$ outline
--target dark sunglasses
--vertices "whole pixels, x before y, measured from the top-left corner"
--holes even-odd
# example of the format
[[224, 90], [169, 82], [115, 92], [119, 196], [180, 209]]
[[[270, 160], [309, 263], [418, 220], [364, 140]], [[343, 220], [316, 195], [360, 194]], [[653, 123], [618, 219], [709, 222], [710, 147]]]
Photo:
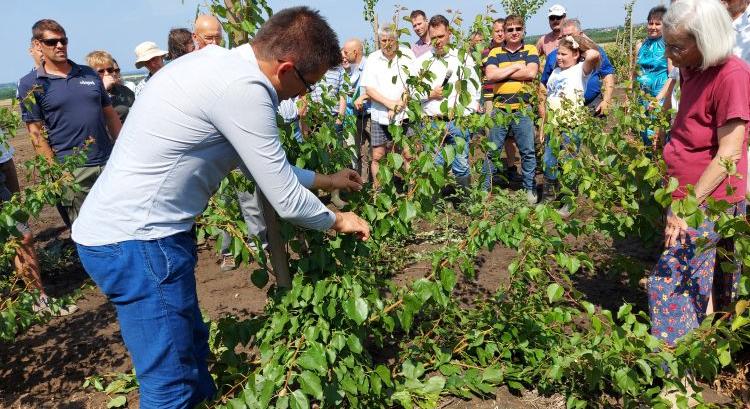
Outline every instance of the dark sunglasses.
[[297, 75], [305, 87], [307, 91], [310, 95], [313, 91], [313, 86], [306, 81], [298, 69], [294, 65], [292, 66]]
[[68, 44], [68, 38], [66, 37], [63, 37], [59, 38], [40, 39], [38, 40], [47, 46], [52, 47], [57, 46], [58, 42], [65, 46]]
[[505, 28], [505, 32], [511, 33], [516, 32], [521, 32], [525, 29], [522, 27], [514, 27], [510, 28]]
[[548, 16], [549, 20], [554, 21], [561, 20], [565, 17], [563, 16]]
[[120, 69], [118, 68], [109, 67], [105, 68], [101, 68], [96, 71], [100, 74], [106, 73], [105, 72], [109, 74], [116, 73], [120, 74]]

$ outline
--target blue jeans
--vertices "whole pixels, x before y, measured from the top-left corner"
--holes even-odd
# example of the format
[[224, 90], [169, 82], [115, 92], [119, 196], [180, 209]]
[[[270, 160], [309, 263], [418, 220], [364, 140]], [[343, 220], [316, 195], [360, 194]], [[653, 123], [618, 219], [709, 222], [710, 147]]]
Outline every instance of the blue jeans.
[[[527, 114], [521, 111], [515, 111], [510, 114], [511, 115], [510, 124], [493, 127], [490, 131], [489, 137], [490, 141], [496, 144], [497, 148], [496, 152], [488, 152], [484, 164], [485, 179], [483, 187], [486, 191], [490, 189], [492, 177], [496, 172], [492, 159], [495, 154], [500, 155], [509, 131], [512, 129], [521, 158], [523, 186], [525, 190], [531, 190], [535, 189], [536, 156], [534, 142], [534, 129], [532, 120]], [[497, 115], [503, 111], [496, 111], [492, 115]]]
[[197, 259], [195, 241], [191, 233], [180, 233], [165, 238], [147, 241], [135, 240], [100, 246], [77, 245], [78, 254], [85, 269], [102, 291], [115, 306], [124, 342], [131, 356], [140, 385], [140, 408], [192, 408], [204, 400], [212, 398], [216, 390], [207, 366], [208, 348], [208, 330], [202, 319], [198, 304], [194, 271]]
[[[558, 173], [557, 168], [560, 159], [563, 162], [568, 154], [565, 150], [567, 145], [571, 144], [571, 135], [564, 133], [557, 154], [555, 153], [550, 145], [550, 140], [549, 135], [546, 139], [545, 148], [543, 156], [544, 168], [544, 173], [545, 179], [553, 181], [557, 180]], [[576, 151], [580, 148], [580, 136], [573, 134], [572, 138], [576, 146]]]
[[[450, 165], [453, 173], [455, 177], [466, 177], [470, 175], [469, 160], [469, 141], [470, 135], [468, 130], [462, 130], [455, 126], [454, 122], [448, 122], [445, 124], [447, 133], [444, 140], [444, 145], [452, 145], [457, 148], [456, 140], [461, 139], [465, 141], [463, 149], [461, 152], [456, 151], [454, 159]], [[437, 166], [441, 167], [445, 165], [446, 161], [442, 153], [442, 148], [435, 157], [434, 162]], [[433, 123], [434, 128], [438, 126], [434, 121]]]

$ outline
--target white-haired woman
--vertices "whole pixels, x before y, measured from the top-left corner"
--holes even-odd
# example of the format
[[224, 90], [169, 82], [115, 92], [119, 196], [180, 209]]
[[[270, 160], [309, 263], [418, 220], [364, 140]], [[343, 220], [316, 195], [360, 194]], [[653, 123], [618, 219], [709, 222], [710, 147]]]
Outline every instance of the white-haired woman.
[[[681, 71], [681, 93], [680, 108], [674, 121], [670, 140], [663, 149], [668, 175], [679, 180], [679, 187], [672, 195], [677, 201], [687, 195], [689, 185], [693, 185], [698, 202], [703, 206], [708, 198], [725, 201], [731, 204], [727, 212], [732, 215], [744, 215], [747, 171], [747, 139], [750, 116], [750, 67], [732, 54], [735, 36], [729, 16], [719, 0], [680, 0], [673, 3], [663, 19], [667, 55]], [[685, 221], [669, 210], [665, 234], [666, 248], [648, 281], [649, 306], [653, 334], [670, 345], [697, 326], [712, 308], [709, 304], [716, 283], [716, 305], [727, 305], [735, 294], [740, 275], [739, 264], [735, 272], [724, 272], [724, 276], [714, 280], [716, 248], [719, 237], [714, 228], [714, 222], [707, 219], [696, 229], [689, 227]], [[726, 167], [727, 160], [736, 164], [737, 176], [730, 176]], [[700, 238], [706, 240], [709, 245], [698, 247], [695, 241]]]

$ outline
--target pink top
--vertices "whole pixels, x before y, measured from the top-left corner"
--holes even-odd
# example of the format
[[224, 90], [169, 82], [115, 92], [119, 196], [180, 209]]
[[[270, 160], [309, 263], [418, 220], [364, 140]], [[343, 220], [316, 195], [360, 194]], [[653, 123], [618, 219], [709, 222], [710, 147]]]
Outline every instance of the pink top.
[[[733, 55], [724, 64], [708, 68], [704, 71], [681, 69], [681, 96], [679, 110], [672, 126], [670, 140], [664, 147], [664, 155], [668, 175], [676, 178], [679, 182], [679, 187], [673, 194], [673, 198], [678, 199], [684, 198], [687, 192], [685, 186], [689, 184], [695, 186], [702, 174], [716, 154], [719, 146], [717, 130], [733, 119], [741, 119], [750, 122], [750, 66]], [[711, 195], [714, 199], [735, 203], [744, 199], [747, 187], [748, 162], [747, 157], [748, 127], [746, 127], [742, 150], [742, 157], [737, 164], [737, 172], [742, 178], [728, 176]], [[734, 189], [733, 195], [727, 195], [727, 185]]]
[[536, 47], [540, 56], [543, 55], [548, 55], [554, 50], [558, 48], [559, 41], [559, 37], [552, 32], [551, 32], [539, 38], [536, 44]]

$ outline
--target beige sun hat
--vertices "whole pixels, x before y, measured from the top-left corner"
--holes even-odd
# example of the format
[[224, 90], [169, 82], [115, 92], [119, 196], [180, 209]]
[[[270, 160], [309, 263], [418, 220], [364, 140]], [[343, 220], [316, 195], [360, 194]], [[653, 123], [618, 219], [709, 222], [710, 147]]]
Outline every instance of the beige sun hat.
[[137, 58], [135, 63], [135, 67], [139, 69], [143, 67], [146, 62], [155, 57], [168, 55], [168, 52], [160, 49], [155, 42], [150, 41], [146, 41], [139, 44], [135, 49], [135, 53]]

